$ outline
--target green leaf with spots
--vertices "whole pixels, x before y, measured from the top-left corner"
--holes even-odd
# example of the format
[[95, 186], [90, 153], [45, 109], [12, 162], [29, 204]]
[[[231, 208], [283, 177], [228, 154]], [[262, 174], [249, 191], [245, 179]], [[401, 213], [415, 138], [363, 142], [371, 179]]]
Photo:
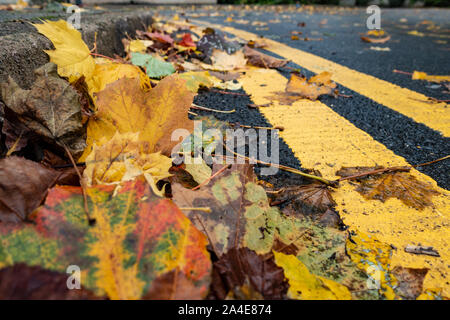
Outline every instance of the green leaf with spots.
[[[206, 296], [210, 282], [211, 264], [209, 254], [206, 249], [207, 241], [204, 235], [196, 229], [171, 200], [157, 197], [144, 181], [137, 180], [124, 183], [118, 191], [114, 186], [97, 186], [86, 189], [90, 214], [96, 221], [94, 225], [88, 225], [83, 207], [83, 196], [79, 187], [56, 187], [51, 189], [44, 206], [33, 215], [34, 224], [0, 224], [0, 268], [20, 263], [64, 273], [69, 265], [78, 265], [81, 270], [81, 284], [99, 296], [107, 295], [110, 299], [138, 299], [157, 288], [159, 293], [165, 293], [166, 297], [178, 299], [200, 299]], [[176, 274], [179, 276], [166, 278], [165, 274]]]
[[[202, 210], [185, 210], [189, 218], [208, 238], [215, 253], [220, 257], [232, 248], [247, 247], [259, 254], [269, 253], [275, 240], [279, 239], [284, 243], [289, 244], [297, 238], [299, 220], [283, 216], [277, 208], [269, 206], [268, 199], [263, 188], [257, 184], [252, 167], [247, 164], [236, 164], [211, 180], [206, 186], [194, 191], [187, 189], [176, 183], [172, 185], [173, 200], [181, 207], [188, 208], [202, 208]], [[221, 169], [224, 165], [213, 165], [213, 174]]]
[[175, 72], [175, 68], [170, 62], [166, 62], [155, 57], [151, 55], [142, 53], [134, 52], [131, 57], [131, 63], [137, 66], [145, 67], [147, 75], [151, 78], [161, 78], [169, 75]]

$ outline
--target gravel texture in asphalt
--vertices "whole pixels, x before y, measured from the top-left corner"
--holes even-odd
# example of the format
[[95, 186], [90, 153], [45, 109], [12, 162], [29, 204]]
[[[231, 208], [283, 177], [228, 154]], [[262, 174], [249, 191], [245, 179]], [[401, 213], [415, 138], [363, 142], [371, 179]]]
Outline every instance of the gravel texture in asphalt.
[[[411, 10], [383, 10], [383, 27], [394, 39], [380, 46], [392, 47], [390, 52], [380, 52], [367, 49], [367, 45], [359, 39], [359, 33], [365, 32], [365, 20], [367, 16], [362, 9], [353, 9], [346, 12], [333, 15], [321, 12], [311, 14], [282, 12], [276, 14], [268, 12], [234, 11], [235, 19], [249, 20], [250, 24], [242, 24], [225, 22], [226, 16], [202, 16], [197, 19], [231, 26], [265, 36], [284, 43], [292, 47], [301, 49], [354, 69], [438, 99], [448, 99], [448, 94], [442, 93], [442, 89], [432, 89], [433, 83], [423, 81], [411, 80], [409, 76], [392, 72], [393, 68], [410, 72], [418, 70], [433, 74], [450, 74], [450, 53], [448, 45], [442, 45], [434, 40], [450, 38], [448, 18], [449, 9]], [[342, 86], [338, 85], [339, 92], [352, 96], [352, 98], [322, 96], [320, 100], [342, 116], [412, 164], [424, 163], [450, 154], [450, 139], [420, 123]], [[447, 160], [417, 169], [436, 180], [440, 187], [450, 189], [450, 161]], [[291, 30], [303, 30], [306, 37], [311, 31], [321, 32], [315, 37], [322, 37], [323, 41], [291, 41], [290, 34]], [[260, 114], [256, 113], [252, 116], [237, 113], [228, 119], [250, 125], [258, 125]], [[423, 31], [420, 22], [428, 19], [439, 27], [438, 32], [432, 33], [428, 30]], [[418, 29], [435, 36], [423, 37], [410, 35], [406, 32]], [[294, 161], [286, 159], [293, 153], [282, 153], [279, 160], [283, 165]], [[289, 67], [298, 68], [308, 77], [315, 74], [290, 62]], [[253, 21], [267, 22], [269, 30], [251, 25]], [[400, 19], [406, 19], [408, 28], [399, 28]], [[269, 23], [277, 19], [286, 21], [282, 23]], [[297, 22], [305, 22], [305, 27], [298, 27]], [[281, 72], [284, 76], [289, 77], [289, 72]], [[328, 19], [326, 24], [319, 24], [324, 19]], [[218, 107], [218, 105], [211, 103], [210, 107]], [[237, 98], [233, 107], [239, 104]]]
[[[443, 93], [442, 87], [428, 82], [413, 80], [408, 75], [393, 73], [393, 69], [409, 72], [416, 70], [423, 71], [429, 74], [450, 74], [449, 25], [449, 9], [382, 9], [382, 26], [393, 38], [385, 44], [372, 44], [379, 47], [389, 47], [391, 51], [387, 52], [374, 51], [370, 49], [371, 44], [363, 43], [358, 36], [367, 31], [365, 8], [316, 8], [310, 11], [297, 12], [284, 8], [272, 9], [265, 7], [255, 10], [242, 9], [242, 7], [209, 6], [201, 7], [178, 7], [175, 12], [172, 7], [114, 6], [108, 6], [109, 10], [115, 12], [157, 12], [172, 17], [176, 12], [181, 17], [194, 18], [230, 26], [255, 33], [317, 55], [356, 70], [438, 99], [448, 99], [448, 94]], [[427, 162], [450, 154], [450, 140], [432, 129], [344, 87], [338, 86], [340, 92], [353, 97], [321, 97], [320, 100], [342, 116], [412, 164]], [[257, 110], [246, 107], [252, 101], [246, 96], [228, 95], [211, 92], [200, 92], [194, 101], [200, 105], [217, 109], [228, 110], [233, 107], [237, 112], [230, 114], [214, 113], [215, 117], [221, 120], [255, 126], [269, 126], [266, 120]], [[16, 19], [35, 19], [44, 17], [48, 13], [44, 11], [39, 13], [0, 13], [0, 35], [29, 31], [30, 27], [27, 23], [12, 22]], [[448, 160], [418, 169], [436, 180], [441, 187], [450, 189], [450, 165]], [[281, 140], [280, 145], [280, 163], [293, 167], [300, 168], [300, 164], [289, 147]], [[323, 39], [319, 41], [291, 41], [292, 30], [302, 31], [300, 38]], [[276, 177], [293, 177], [292, 173], [280, 172]], [[307, 77], [314, 75], [307, 70], [300, 68]], [[411, 31], [419, 31], [423, 36], [407, 34]], [[234, 22], [226, 22], [225, 19], [232, 15]], [[296, 176], [298, 183], [304, 183], [303, 178]], [[298, 68], [300, 67], [290, 62], [289, 67]], [[247, 20], [247, 24], [235, 22], [240, 20]], [[288, 78], [290, 72], [280, 72]], [[271, 182], [280, 184], [274, 177]], [[196, 110], [200, 114], [212, 114]], [[61, 14], [56, 14], [53, 18], [57, 19]]]

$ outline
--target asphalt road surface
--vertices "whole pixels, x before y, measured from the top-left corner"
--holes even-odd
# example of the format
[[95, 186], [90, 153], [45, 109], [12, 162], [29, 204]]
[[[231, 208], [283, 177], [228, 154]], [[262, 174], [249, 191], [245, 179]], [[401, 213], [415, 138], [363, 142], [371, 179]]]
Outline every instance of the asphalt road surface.
[[[366, 21], [368, 15], [363, 8], [321, 8], [297, 12], [292, 10], [275, 10], [271, 8], [260, 8], [260, 10], [230, 10], [229, 6], [218, 9], [206, 6], [204, 10], [161, 10], [160, 13], [167, 16], [184, 13], [186, 18], [232, 27], [274, 40], [288, 46], [326, 59], [340, 65], [432, 98], [448, 100], [449, 96], [441, 86], [434, 83], [411, 79], [408, 75], [393, 72], [394, 69], [409, 72], [416, 70], [435, 75], [450, 75], [450, 25], [449, 21], [450, 9], [383, 9], [381, 13], [381, 26], [391, 36], [391, 40], [382, 44], [361, 42], [360, 34], [367, 32]], [[411, 164], [424, 163], [450, 154], [450, 141], [448, 133], [450, 126], [448, 122], [450, 111], [445, 103], [438, 104], [425, 103], [412, 99], [405, 102], [401, 113], [396, 107], [396, 88], [390, 92], [392, 102], [387, 105], [373, 100], [380, 94], [370, 81], [351, 88], [339, 84], [340, 93], [353, 96], [350, 98], [321, 97], [320, 101], [344, 118]], [[450, 189], [450, 160], [418, 169], [433, 178], [443, 188]], [[263, 121], [258, 115], [252, 116], [246, 107], [237, 114], [225, 117], [229, 120], [251, 125], [257, 125]], [[221, 104], [213, 94], [199, 95], [198, 100], [212, 107], [216, 107]], [[297, 55], [300, 63], [291, 63], [287, 66], [301, 69], [308, 77], [315, 74], [303, 64], [301, 52]], [[424, 108], [427, 116], [412, 118], [408, 108], [412, 111]], [[293, 30], [301, 31], [300, 40], [291, 40], [291, 34]], [[246, 106], [247, 100], [234, 98], [234, 106], [239, 103]], [[286, 164], [293, 164], [294, 159], [288, 159], [287, 155], [280, 160]], [[390, 51], [376, 51], [370, 47], [389, 48]], [[439, 126], [429, 125], [436, 121], [440, 122]], [[304, 41], [305, 37], [313, 40]], [[275, 56], [279, 56], [270, 52], [266, 52]]]
[[[210, 91], [200, 91], [194, 102], [205, 107], [225, 110], [236, 109], [234, 113], [213, 115], [222, 120], [253, 126], [282, 126], [280, 146], [280, 163], [293, 167], [319, 170], [324, 177], [331, 179], [336, 178], [335, 172], [343, 166], [412, 165], [431, 161], [450, 154], [450, 113], [447, 102], [432, 103], [429, 99], [448, 100], [449, 95], [443, 86], [435, 83], [411, 79], [410, 73], [416, 70], [433, 75], [450, 75], [450, 9], [383, 9], [381, 13], [381, 27], [392, 37], [387, 43], [364, 43], [359, 36], [367, 31], [365, 8], [313, 7], [226, 7], [220, 6], [180, 7], [110, 6], [112, 11], [131, 10], [150, 10], [167, 19], [177, 16], [179, 21], [187, 18], [191, 23], [212, 27], [228, 35], [246, 40], [256, 40], [262, 35], [267, 41], [266, 53], [290, 60], [288, 67], [299, 69], [308, 77], [323, 71], [330, 71], [342, 97], [323, 96], [318, 101], [300, 100], [289, 106], [275, 105], [257, 109], [249, 108], [248, 104], [266, 104], [269, 93], [284, 90], [291, 70], [251, 69], [239, 78], [244, 88], [236, 92], [249, 95], [224, 94]], [[337, 210], [346, 226], [374, 236], [395, 248], [392, 259], [392, 266], [398, 265], [431, 269], [424, 284], [426, 288], [441, 287], [445, 296], [450, 296], [449, 270], [450, 246], [448, 227], [450, 176], [450, 160], [446, 160], [410, 171], [419, 180], [429, 183], [441, 193], [433, 198], [434, 207], [416, 210], [393, 198], [385, 202], [363, 199], [350, 183], [343, 183], [333, 194]], [[409, 254], [401, 250], [408, 244], [433, 246], [440, 254], [440, 258]], [[266, 178], [277, 186], [304, 182], [300, 176], [281, 172], [276, 176]], [[17, 25], [0, 14], [0, 25], [6, 26], [4, 33], [14, 33]], [[300, 31], [299, 40], [291, 40], [291, 31]], [[394, 68], [405, 73], [393, 73]], [[210, 116], [210, 112], [195, 111]]]

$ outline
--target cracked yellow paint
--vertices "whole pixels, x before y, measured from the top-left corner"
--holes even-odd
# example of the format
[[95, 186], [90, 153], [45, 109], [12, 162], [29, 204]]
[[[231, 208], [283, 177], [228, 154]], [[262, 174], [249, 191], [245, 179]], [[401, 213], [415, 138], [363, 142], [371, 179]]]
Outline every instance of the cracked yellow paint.
[[[439, 131], [446, 137], [450, 137], [450, 112], [446, 103], [429, 103], [428, 97], [424, 95], [363, 73], [346, 67], [310, 53], [297, 49], [288, 46], [279, 42], [264, 37], [264, 42], [268, 45], [264, 49], [290, 60], [299, 65], [315, 73], [319, 73], [327, 71], [332, 73], [332, 80], [391, 109], [410, 117], [417, 122], [422, 123], [435, 130]], [[252, 33], [230, 27], [206, 23], [201, 21], [193, 20], [194, 23], [202, 24], [206, 24], [210, 27], [215, 28], [234, 35], [245, 40], [256, 40], [258, 36]]]
[[[434, 180], [416, 170], [411, 170], [412, 174], [421, 181], [429, 182], [442, 195], [433, 197], [435, 208], [425, 208], [422, 212], [407, 206], [397, 199], [389, 199], [384, 203], [377, 200], [365, 200], [349, 182], [343, 182], [333, 195], [337, 203], [337, 208], [346, 224], [352, 229], [356, 228], [365, 233], [374, 234], [379, 240], [397, 247], [392, 256], [391, 267], [399, 266], [419, 268], [426, 267], [430, 269], [424, 283], [424, 288], [443, 288], [444, 296], [450, 296], [449, 272], [450, 254], [450, 192], [438, 187]], [[291, 106], [280, 105], [275, 101], [271, 107], [259, 108], [261, 112], [273, 126], [281, 126], [285, 128], [280, 134], [300, 160], [304, 168], [312, 168], [320, 170], [324, 177], [331, 179], [337, 178], [334, 173], [343, 166], [368, 166], [381, 165], [385, 166], [408, 165], [405, 159], [396, 155], [390, 150], [319, 101], [299, 100]], [[283, 91], [288, 80], [274, 70], [266, 69], [252, 69], [239, 79], [247, 93], [251, 94], [253, 102], [258, 105], [270, 102], [266, 97], [277, 91]], [[404, 252], [406, 244], [433, 246], [440, 254], [440, 258], [422, 255], [416, 255]]]

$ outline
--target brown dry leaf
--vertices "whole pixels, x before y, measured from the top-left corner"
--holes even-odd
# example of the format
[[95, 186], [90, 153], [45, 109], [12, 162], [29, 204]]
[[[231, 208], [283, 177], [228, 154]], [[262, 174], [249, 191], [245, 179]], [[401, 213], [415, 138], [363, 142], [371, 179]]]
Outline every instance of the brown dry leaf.
[[309, 80], [293, 72], [284, 92], [275, 92], [275, 94], [266, 98], [273, 100], [277, 100], [280, 104], [287, 105], [291, 105], [296, 101], [303, 98], [307, 98], [311, 100], [316, 100], [320, 96], [326, 94], [335, 94], [336, 83], [331, 80], [331, 73], [327, 72], [323, 72], [312, 77]]
[[29, 266], [23, 263], [19, 263], [12, 266], [7, 267], [0, 270], [0, 299], [3, 300], [91, 300], [106, 299], [106, 297], [98, 297], [91, 291], [82, 286], [80, 289], [72, 290], [68, 288], [67, 283], [69, 275], [65, 273], [48, 270], [37, 266]]
[[3, 121], [2, 132], [5, 136], [5, 145], [8, 150], [8, 156], [15, 152], [19, 151], [27, 145], [30, 139], [36, 136], [27, 126], [20, 121], [18, 117], [13, 111], [8, 108], [4, 108], [4, 114]]
[[325, 185], [318, 183], [313, 183], [313, 184], [298, 186], [289, 186], [284, 188], [279, 192], [272, 195], [271, 205], [282, 205], [282, 211], [285, 215], [299, 217], [307, 217], [319, 221], [321, 225], [338, 227], [341, 223], [341, 221], [338, 214], [334, 210], [335, 202], [331, 195], [331, 190]]
[[183, 165], [179, 165], [181, 166], [173, 166], [169, 169], [169, 173], [172, 175], [168, 178], [172, 186], [176, 184], [179, 184], [185, 188], [190, 189], [191, 189], [197, 186], [198, 184], [194, 179], [190, 173], [186, 171], [183, 167]]
[[48, 189], [54, 185], [61, 174], [57, 171], [47, 168], [40, 164], [23, 158], [12, 156], [0, 160], [0, 222], [17, 222], [25, 220], [43, 201], [47, 194]]
[[275, 264], [273, 253], [270, 252], [263, 255], [259, 255], [247, 248], [241, 248], [239, 249], [233, 248], [225, 254], [213, 265], [213, 271], [211, 289], [211, 294], [216, 298], [223, 299], [227, 296], [228, 292], [234, 292], [234, 297], [240, 297], [243, 287], [248, 289], [257, 291], [260, 295], [266, 299], [283, 299], [289, 286], [285, 280], [283, 269], [279, 267]]
[[423, 282], [426, 275], [429, 269], [425, 268], [419, 269], [412, 268], [408, 268], [397, 266], [390, 272], [394, 275], [398, 282], [398, 285], [395, 289], [396, 294], [405, 299], [411, 299], [415, 300], [423, 291]]
[[255, 66], [259, 67], [268, 68], [279, 68], [285, 66], [288, 62], [287, 60], [283, 60], [272, 57], [266, 54], [262, 53], [247, 46], [245, 46], [244, 49], [244, 54], [245, 56], [248, 60], [248, 62]]
[[299, 77], [295, 74], [292, 74], [291, 78], [287, 85], [286, 90], [287, 92], [301, 95], [314, 100], [319, 96], [323, 94], [331, 94], [336, 85], [331, 79], [331, 73], [325, 71], [319, 74], [312, 77], [306, 82], [306, 78]]
[[85, 147], [84, 134], [84, 129], [82, 123], [82, 116], [78, 93], [68, 82], [58, 76], [55, 64], [49, 63], [35, 70], [35, 73], [37, 78], [31, 90], [24, 90], [10, 77], [7, 83], [0, 83], [1, 94], [6, 106], [16, 114], [18, 120], [30, 130], [49, 142], [58, 144], [62, 148], [66, 145], [74, 157], [78, 157], [83, 151]]
[[228, 54], [227, 52], [216, 49], [215, 48], [212, 52], [211, 58], [212, 64], [210, 65], [203, 63], [200, 65], [205, 69], [217, 71], [231, 71], [245, 68], [248, 59], [245, 58], [243, 50], [239, 50], [232, 54]]
[[[360, 178], [356, 180], [359, 184], [356, 190], [360, 193], [367, 199], [376, 199], [384, 202], [390, 198], [395, 198], [399, 199], [405, 204], [420, 210], [428, 206], [434, 206], [431, 199], [433, 195], [437, 195], [440, 193], [435, 191], [431, 185], [420, 181], [414, 176], [406, 172], [390, 172], [375, 174]], [[346, 177], [361, 173], [383, 168], [384, 167], [343, 167], [335, 174], [342, 177]]]
[[98, 146], [102, 138], [111, 139], [117, 130], [121, 133], [139, 133], [142, 151], [149, 154], [158, 151], [168, 156], [172, 149], [180, 141], [171, 141], [171, 133], [177, 129], [185, 129], [191, 132], [193, 128], [193, 121], [188, 119], [188, 112], [191, 106], [194, 94], [186, 86], [186, 82], [176, 75], [172, 75], [161, 80], [156, 87], [149, 91], [145, 91], [141, 88], [139, 79], [123, 78], [106, 86], [106, 88], [98, 93], [96, 103], [98, 110], [88, 123], [88, 146], [82, 158], [86, 157], [91, 151], [95, 142]]
[[191, 280], [186, 277], [186, 274], [176, 268], [158, 277], [153, 281], [149, 291], [141, 298], [144, 300], [200, 300], [204, 299], [204, 287], [196, 287]]

